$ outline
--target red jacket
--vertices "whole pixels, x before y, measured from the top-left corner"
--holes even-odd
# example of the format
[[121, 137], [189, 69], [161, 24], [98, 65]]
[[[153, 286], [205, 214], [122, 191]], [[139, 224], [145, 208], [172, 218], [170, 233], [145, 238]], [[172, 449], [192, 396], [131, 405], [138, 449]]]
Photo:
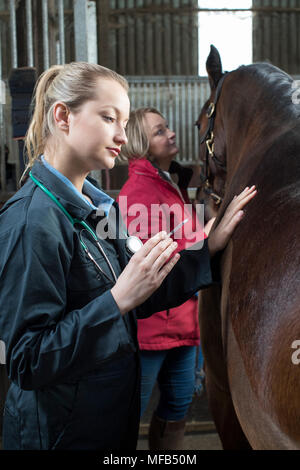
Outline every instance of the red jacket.
[[[205, 238], [204, 234], [198, 220], [195, 210], [189, 200], [186, 188], [191, 176], [192, 170], [182, 168], [178, 163], [172, 162], [170, 173], [174, 167], [179, 176], [179, 183], [180, 191], [163, 176], [162, 172], [155, 167], [146, 159], [132, 160], [129, 165], [129, 178], [121, 190], [118, 199], [122, 215], [127, 225], [130, 235], [137, 235], [144, 242], [161, 230], [170, 231], [184, 220], [188, 219], [187, 223], [172, 236], [178, 243], [177, 252], [186, 249]], [[158, 350], [190, 345], [198, 345], [200, 341], [198, 314], [198, 298], [194, 296], [179, 307], [159, 312], [146, 319], [138, 320], [138, 338], [141, 350]]]

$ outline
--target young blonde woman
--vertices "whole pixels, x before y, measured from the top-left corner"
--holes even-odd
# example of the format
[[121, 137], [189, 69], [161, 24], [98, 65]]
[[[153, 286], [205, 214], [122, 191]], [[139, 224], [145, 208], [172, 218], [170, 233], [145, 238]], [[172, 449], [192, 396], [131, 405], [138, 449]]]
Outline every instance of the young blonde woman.
[[[191, 256], [191, 252], [172, 255], [177, 245], [163, 232], [152, 238], [133, 255], [123, 226], [110, 214], [118, 211], [117, 205], [104, 193], [91, 184], [86, 178], [90, 171], [112, 168], [121, 148], [127, 141], [125, 130], [129, 115], [128, 85], [122, 77], [103, 67], [86, 63], [72, 63], [64, 66], [53, 66], [40, 77], [35, 92], [35, 109], [26, 139], [29, 160], [26, 183], [0, 211], [0, 303], [1, 307], [0, 324], [1, 338], [5, 341], [8, 373], [11, 383], [5, 404], [3, 434], [3, 449], [46, 449], [125, 450], [136, 448], [139, 418], [139, 360], [136, 336], [136, 316], [150, 316], [161, 304], [165, 308], [182, 303], [194, 291], [211, 282], [210, 256], [225, 246], [240, 217], [241, 208], [254, 196], [252, 192], [243, 192], [232, 204], [210, 244]], [[175, 292], [173, 287], [187, 269], [191, 273]], [[114, 228], [107, 237], [102, 230], [105, 219]]]
[[[120, 192], [119, 203], [124, 219], [126, 219], [129, 233], [140, 236], [145, 243], [154, 232], [166, 227], [170, 232], [182, 222], [186, 222], [183, 227], [172, 235], [178, 244], [176, 252], [187, 249], [206, 237], [195, 210], [188, 198], [187, 188], [193, 172], [173, 161], [178, 152], [175, 133], [169, 129], [164, 117], [156, 108], [141, 108], [132, 112], [127, 127], [128, 142], [122, 147], [122, 153], [129, 163], [129, 178]], [[141, 360], [141, 415], [145, 411], [154, 386], [157, 380], [159, 386], [160, 396], [157, 407], [152, 417], [149, 434], [149, 449], [182, 449], [186, 416], [193, 397], [195, 381], [196, 350], [200, 343], [197, 296], [193, 295], [181, 305], [171, 309], [164, 309], [162, 305], [158, 312], [150, 317], [138, 321], [138, 336]], [[140, 211], [139, 224], [135, 224], [135, 208]], [[155, 211], [156, 206], [162, 208], [160, 212]], [[141, 203], [147, 210], [140, 210]]]

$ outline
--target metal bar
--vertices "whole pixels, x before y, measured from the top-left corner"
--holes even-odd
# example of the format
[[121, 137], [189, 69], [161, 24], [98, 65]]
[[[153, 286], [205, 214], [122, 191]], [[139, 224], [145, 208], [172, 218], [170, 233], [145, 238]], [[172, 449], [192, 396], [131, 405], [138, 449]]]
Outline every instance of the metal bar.
[[[193, 83], [194, 87], [194, 97], [193, 101], [195, 108], [193, 112], [193, 124], [196, 122], [197, 119], [201, 109], [199, 105], [199, 98], [200, 84], [196, 83]], [[198, 131], [196, 136], [196, 127], [193, 125], [193, 131], [193, 135], [195, 135], [194, 143], [195, 145], [193, 157], [193, 161], [198, 159], [199, 151], [199, 133]]]
[[185, 160], [187, 158], [188, 150], [187, 152], [186, 133], [186, 123], [187, 119], [186, 108], [186, 87], [182, 85], [180, 88], [181, 88], [181, 109], [183, 121], [181, 128], [181, 145], [184, 150], [184, 151], [183, 155]]
[[74, 21], [75, 43], [75, 61], [88, 61], [88, 49], [87, 26], [87, 5], [86, 0], [74, 0]]
[[[165, 14], [162, 19], [163, 21], [163, 30], [164, 44], [163, 49], [168, 52], [167, 53], [163, 55], [163, 59], [164, 73], [168, 74], [172, 74], [173, 70], [172, 69], [172, 52], [171, 54], [172, 48], [172, 27], [171, 18], [169, 14]], [[165, 3], [169, 1], [165, 0]]]
[[95, 2], [96, 6], [97, 24], [97, 33], [98, 41], [97, 39], [98, 49], [98, 63], [105, 66], [109, 66], [115, 70], [114, 61], [110, 62], [112, 57], [112, 50], [115, 49], [115, 45], [112, 42], [112, 26], [109, 22], [109, 18], [110, 4], [109, 0], [101, 0], [101, 2]]
[[[145, 51], [147, 51], [145, 59], [145, 69], [147, 74], [152, 73], [153, 73], [154, 67], [154, 36], [153, 32], [154, 28], [153, 27], [152, 18], [149, 17], [145, 19]], [[145, 0], [146, 4], [147, 5], [151, 4], [152, 0]]]
[[[127, 31], [128, 29], [126, 23], [126, 17], [121, 17], [119, 20], [119, 27], [117, 35], [118, 51], [117, 63], [118, 67], [119, 73], [123, 74], [126, 73], [126, 62], [127, 40]], [[120, 5], [124, 8], [127, 13], [129, 11], [125, 8], [125, 0], [118, 0], [118, 5]]]
[[87, 1], [87, 23], [86, 28], [87, 34], [88, 56], [87, 61], [90, 63], [97, 63], [98, 61], [97, 33], [97, 20], [96, 5], [95, 1]]
[[[135, 19], [129, 16], [128, 15], [128, 19], [126, 16], [127, 34], [127, 43], [126, 52], [127, 58], [126, 60], [127, 64], [126, 68], [133, 76], [136, 72], [136, 42], [137, 44], [136, 38], [136, 34]], [[127, 9], [134, 7], [134, 4], [133, 0], [127, 0]]]
[[191, 91], [191, 83], [187, 83], [186, 96], [187, 101], [186, 116], [186, 129], [187, 153], [186, 157], [188, 161], [192, 161], [193, 157], [193, 147], [192, 140], [190, 137], [191, 132], [192, 128], [192, 119], [193, 101], [193, 97]]
[[166, 13], [178, 15], [184, 14], [205, 13], [212, 12], [235, 13], [243, 12], [258, 13], [300, 13], [300, 7], [293, 8], [275, 7], [264, 7], [242, 8], [208, 8], [186, 7], [170, 7], [155, 5], [157, 6], [149, 6], [151, 7], [136, 8], [133, 10], [129, 11], [124, 8], [120, 8], [116, 9], [110, 13], [111, 16], [115, 16], [128, 14], [132, 15], [147, 14], [162, 14]]
[[[191, 41], [190, 43], [189, 36], [190, 32], [188, 26], [188, 18], [186, 14], [185, 14], [180, 17], [181, 30], [180, 45], [180, 54], [181, 58], [180, 63], [180, 69], [186, 71], [187, 74], [190, 74], [190, 69], [189, 65], [190, 53]], [[179, 0], [181, 1], [181, 5], [185, 4], [185, 0]], [[182, 5], [180, 9], [181, 11], [183, 7]]]
[[59, 65], [61, 65], [61, 53], [60, 42], [58, 41], [57, 40], [55, 44], [56, 52], [56, 63]]
[[12, 0], [9, 2], [10, 20], [10, 26], [11, 46], [12, 64], [12, 68], [16, 68], [18, 67], [17, 48], [17, 39], [16, 22], [15, 1], [16, 0]]
[[[136, 33], [136, 63], [137, 69], [139, 74], [143, 75], [145, 72], [145, 39], [146, 33], [145, 22], [144, 18], [139, 18], [135, 19], [136, 23], [136, 27], [135, 25]], [[142, 5], [143, 5], [143, 0], [136, 0], [136, 4], [135, 7]]]
[[44, 70], [48, 69], [50, 65], [49, 56], [49, 38], [48, 17], [48, 0], [42, 0], [42, 15], [43, 35], [43, 54], [44, 66]]
[[168, 85], [169, 102], [169, 106], [166, 118], [169, 124], [169, 128], [175, 132], [175, 134], [176, 134], [174, 126], [174, 101], [173, 84], [169, 82]]
[[201, 77], [197, 75], [164, 75], [158, 76], [154, 75], [140, 76], [136, 76], [126, 75], [126, 78], [132, 83], [157, 83], [155, 82], [163, 83], [171, 81], [171, 82], [184, 83], [192, 82], [207, 83], [208, 79], [205, 77]]
[[[172, 52], [172, 74], [178, 74], [182, 72], [181, 69], [181, 37], [182, 27], [179, 14], [172, 18], [171, 17], [172, 29], [172, 41], [173, 45]], [[174, 5], [178, 11], [179, 8], [180, 0], [174, 0]]]
[[[297, 18], [295, 14], [291, 14], [290, 17], [289, 25], [290, 29], [290, 46], [292, 50], [292, 53], [290, 59], [290, 63], [289, 72], [291, 73], [295, 73], [297, 69], [297, 64], [295, 64], [295, 60], [298, 56], [299, 39], [297, 27]], [[296, 4], [296, 0], [291, 0], [290, 3], [293, 8]]]
[[[6, 20], [10, 15], [10, 11], [8, 10], [1, 10], [0, 13], [0, 18], [2, 18]], [[69, 16], [73, 15], [73, 10], [69, 9], [65, 9], [64, 14], [66, 15], [64, 16]], [[14, 0], [10, 0], [8, 1], [12, 1]]]
[[65, 64], [65, 44], [64, 23], [64, 0], [58, 0], [58, 11], [59, 31], [59, 39], [60, 59], [60, 64]]
[[33, 67], [34, 63], [33, 54], [33, 42], [32, 21], [32, 1], [30, 0], [26, 0], [26, 25], [27, 45], [27, 63], [29, 67]]
[[[117, 36], [117, 31], [116, 27], [114, 27], [117, 20], [117, 18], [113, 18], [112, 20], [112, 24], [110, 28], [108, 28], [108, 42], [110, 45], [107, 57], [107, 61], [106, 65], [110, 66], [113, 70], [117, 70], [118, 45]], [[116, 5], [116, 0], [110, 0], [109, 6], [109, 10], [112, 11], [115, 9]], [[109, 13], [108, 15], [108, 20], [109, 18]], [[102, 49], [103, 51], [103, 46]]]
[[[162, 22], [162, 16], [158, 14], [156, 14], [155, 19], [155, 21], [153, 25], [153, 31], [155, 39], [154, 44], [154, 71], [157, 75], [161, 75], [163, 72], [163, 64], [162, 49], [163, 45]], [[156, 4], [161, 4], [161, 0], [155, 0]]]

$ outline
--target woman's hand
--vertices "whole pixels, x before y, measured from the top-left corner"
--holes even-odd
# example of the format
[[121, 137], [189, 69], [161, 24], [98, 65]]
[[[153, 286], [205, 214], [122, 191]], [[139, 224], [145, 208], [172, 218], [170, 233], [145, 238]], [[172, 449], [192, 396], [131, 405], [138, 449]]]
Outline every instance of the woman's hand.
[[212, 229], [208, 238], [208, 247], [212, 257], [216, 252], [224, 249], [229, 241], [236, 227], [243, 217], [244, 216], [243, 207], [258, 193], [254, 185], [250, 188], [245, 188], [245, 190], [237, 196], [235, 196], [227, 208], [220, 222], [217, 227]]
[[134, 254], [121, 274], [111, 292], [119, 308], [122, 315], [136, 307], [145, 301], [161, 284], [167, 275], [175, 265], [181, 256], [178, 253], [168, 261], [173, 252], [177, 248], [177, 243], [167, 236], [166, 232], [160, 232], [145, 243], [138, 252]]

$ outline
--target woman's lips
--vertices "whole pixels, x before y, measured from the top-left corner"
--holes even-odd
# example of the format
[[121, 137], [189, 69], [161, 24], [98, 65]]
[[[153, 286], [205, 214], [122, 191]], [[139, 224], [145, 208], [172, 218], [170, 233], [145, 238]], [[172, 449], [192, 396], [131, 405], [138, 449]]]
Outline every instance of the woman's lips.
[[120, 149], [116, 148], [107, 148], [113, 155], [117, 157], [119, 155], [120, 151]]

